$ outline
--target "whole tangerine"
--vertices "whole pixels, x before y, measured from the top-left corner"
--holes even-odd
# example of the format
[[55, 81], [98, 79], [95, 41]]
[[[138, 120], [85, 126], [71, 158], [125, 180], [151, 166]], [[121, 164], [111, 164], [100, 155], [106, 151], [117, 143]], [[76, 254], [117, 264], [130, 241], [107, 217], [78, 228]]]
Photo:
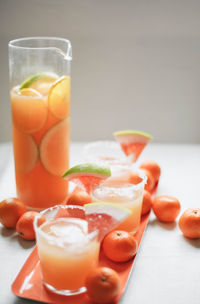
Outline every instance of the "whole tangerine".
[[109, 259], [115, 262], [125, 262], [129, 260], [134, 257], [137, 251], [138, 245], [137, 241], [133, 235], [125, 231], [119, 230], [114, 230], [116, 231], [112, 231], [106, 235], [104, 239], [102, 244], [104, 253]]
[[15, 228], [18, 220], [19, 220], [20, 216], [26, 212], [26, 207], [24, 203], [20, 200], [17, 198], [9, 198], [0, 202], [0, 221], [4, 227], [9, 228]]
[[[21, 237], [26, 240], [35, 240], [35, 233], [33, 225], [34, 220], [37, 215], [41, 213], [34, 211], [28, 211], [22, 215], [19, 219], [16, 226], [16, 230], [20, 237]], [[42, 214], [38, 220], [38, 226], [39, 226], [46, 221], [46, 219]]]
[[93, 269], [88, 275], [85, 281], [85, 285], [89, 296], [94, 303], [109, 303], [113, 301], [119, 293], [120, 289], [120, 281], [118, 273], [114, 270], [110, 268], [106, 267], [100, 267]]
[[183, 214], [181, 216], [178, 223], [179, 225], [179, 227], [185, 237], [190, 238], [200, 238], [200, 208], [190, 208], [186, 210], [185, 210]]
[[154, 179], [154, 180], [156, 184], [159, 180], [161, 172], [161, 169], [159, 165], [154, 161], [150, 160], [145, 160], [147, 161], [142, 162], [140, 166], [141, 169], [144, 169], [149, 171], [152, 175]]
[[91, 203], [92, 201], [91, 196], [84, 190], [78, 187], [76, 187], [73, 192], [69, 195], [67, 199], [66, 204], [71, 205], [79, 205], [83, 206], [85, 204]]
[[158, 196], [154, 198], [152, 208], [156, 216], [160, 221], [165, 222], [171, 222], [175, 221], [180, 211], [181, 207], [179, 200], [174, 197], [165, 195], [161, 196]]
[[143, 215], [147, 213], [151, 210], [152, 204], [153, 203], [151, 195], [148, 191], [144, 190], [142, 205], [142, 209], [141, 214]]
[[154, 177], [153, 176], [149, 171], [145, 169], [142, 169], [140, 170], [144, 171], [145, 174], [147, 178], [147, 183], [145, 185], [145, 190], [149, 191], [150, 192], [154, 189], [155, 183]]

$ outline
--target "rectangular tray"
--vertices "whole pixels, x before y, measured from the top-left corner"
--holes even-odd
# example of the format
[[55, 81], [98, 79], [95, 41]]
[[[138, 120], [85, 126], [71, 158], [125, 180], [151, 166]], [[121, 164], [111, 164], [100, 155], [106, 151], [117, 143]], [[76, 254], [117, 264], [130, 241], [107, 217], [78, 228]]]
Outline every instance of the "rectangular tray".
[[[87, 297], [87, 292], [79, 295], [69, 296], [62, 296], [54, 294], [47, 290], [43, 284], [41, 276], [40, 264], [37, 252], [37, 248], [35, 247], [23, 266], [12, 285], [12, 292], [17, 296], [23, 298], [29, 299], [46, 303], [63, 304], [87, 304], [91, 303], [88, 296]], [[100, 251], [99, 266], [105, 266], [110, 267], [117, 271], [119, 275], [121, 284], [120, 292], [117, 298], [115, 303], [118, 303], [124, 291], [133, 267], [134, 262], [135, 258], [134, 258], [128, 262], [121, 263], [117, 263], [113, 262], [106, 258], [102, 250]], [[141, 222], [138, 231], [135, 236], [138, 242], [139, 246], [149, 218], [149, 214], [141, 217]]]

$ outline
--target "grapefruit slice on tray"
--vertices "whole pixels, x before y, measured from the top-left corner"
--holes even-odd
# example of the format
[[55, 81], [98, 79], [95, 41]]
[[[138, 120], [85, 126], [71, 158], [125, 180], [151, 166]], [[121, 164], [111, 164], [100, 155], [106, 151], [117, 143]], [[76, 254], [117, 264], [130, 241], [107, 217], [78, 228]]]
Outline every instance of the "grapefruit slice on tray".
[[132, 157], [132, 161], [135, 162], [136, 162], [139, 156], [145, 147], [152, 138], [152, 136], [150, 134], [139, 131], [133, 130], [124, 130], [122, 131], [118, 131], [113, 133], [114, 136], [117, 141], [121, 146], [122, 149], [126, 155]]
[[106, 179], [111, 176], [111, 171], [109, 167], [109, 166], [101, 164], [101, 165], [94, 163], [84, 163], [75, 166], [71, 168], [62, 175], [63, 178], [73, 182], [78, 185], [82, 187], [89, 193], [94, 186], [99, 184], [102, 180]]
[[70, 118], [66, 118], [66, 119], [58, 123], [46, 132], [46, 133], [42, 139], [40, 145], [40, 158], [42, 163], [46, 170], [52, 174], [60, 176], [62, 175], [64, 171], [66, 171], [69, 165], [69, 157], [68, 153], [70, 134]]
[[69, 116], [70, 114], [70, 76], [66, 75], [68, 76], [63, 76], [56, 81], [51, 87], [48, 94], [48, 100], [49, 108], [51, 112], [55, 117], [59, 119], [63, 119]]

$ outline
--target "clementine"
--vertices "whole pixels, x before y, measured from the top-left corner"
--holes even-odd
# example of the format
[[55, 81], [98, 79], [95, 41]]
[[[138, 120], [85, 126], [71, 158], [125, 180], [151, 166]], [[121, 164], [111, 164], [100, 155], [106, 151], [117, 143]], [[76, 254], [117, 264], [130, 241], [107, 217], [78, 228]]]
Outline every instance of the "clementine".
[[154, 179], [155, 183], [157, 183], [160, 177], [161, 171], [161, 170], [160, 166], [155, 162], [151, 160], [147, 160], [142, 163], [141, 163], [140, 167], [141, 169], [145, 169], [149, 171], [152, 175]]
[[144, 190], [143, 199], [142, 205], [142, 209], [141, 214], [143, 215], [147, 213], [151, 210], [152, 204], [152, 199], [151, 195], [148, 191]]
[[177, 217], [180, 211], [181, 206], [179, 200], [171, 196], [158, 196], [154, 198], [152, 207], [155, 214], [158, 219], [163, 222], [174, 222]]
[[142, 169], [144, 172], [147, 178], [147, 182], [145, 186], [145, 190], [150, 191], [148, 192], [152, 191], [155, 185], [155, 181], [153, 176], [148, 170], [144, 169]]
[[[20, 236], [26, 240], [35, 240], [35, 233], [34, 229], [33, 224], [35, 218], [39, 213], [40, 212], [32, 211], [28, 211], [22, 215], [19, 219], [16, 226], [16, 230]], [[46, 221], [46, 219], [42, 214], [41, 216], [38, 220], [38, 226], [39, 226]]]
[[85, 284], [89, 296], [94, 303], [109, 303], [113, 301], [115, 299], [119, 292], [120, 288], [120, 281], [118, 273], [114, 270], [110, 268], [106, 267], [99, 267], [94, 269], [89, 273], [89, 274], [86, 279]]
[[129, 260], [135, 255], [137, 251], [138, 245], [137, 241], [133, 235], [125, 231], [119, 230], [115, 230], [106, 235], [104, 239], [102, 244], [105, 255], [110, 259], [115, 262], [125, 262]]
[[83, 206], [85, 204], [91, 203], [92, 201], [91, 197], [85, 190], [80, 188], [81, 187], [76, 187], [73, 192], [69, 195], [67, 199], [66, 204], [75, 205], [79, 205]]
[[17, 222], [21, 215], [25, 213], [26, 211], [26, 207], [24, 203], [20, 200], [17, 198], [9, 198], [0, 202], [0, 221], [2, 224], [4, 226], [8, 228], [15, 228]]
[[184, 236], [188, 238], [200, 238], [200, 208], [190, 208], [186, 210], [185, 210], [183, 214], [181, 216], [179, 220], [179, 227], [181, 230]]

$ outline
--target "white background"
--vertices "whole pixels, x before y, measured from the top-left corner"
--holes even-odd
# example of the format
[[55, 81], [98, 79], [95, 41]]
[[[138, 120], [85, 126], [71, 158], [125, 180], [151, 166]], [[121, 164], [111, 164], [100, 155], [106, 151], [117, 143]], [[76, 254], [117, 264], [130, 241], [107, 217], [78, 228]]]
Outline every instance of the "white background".
[[0, 141], [11, 140], [11, 125], [9, 99], [7, 45], [9, 40], [26, 36], [58, 36], [67, 38], [71, 40], [73, 48], [72, 77], [72, 140], [79, 141], [112, 138], [112, 132], [121, 129], [140, 129], [154, 134], [154, 142], [200, 143], [199, 121], [200, 105], [199, 97], [200, 61], [200, 1], [196, 0], [100, 0], [0, 0], [0, 136]]

